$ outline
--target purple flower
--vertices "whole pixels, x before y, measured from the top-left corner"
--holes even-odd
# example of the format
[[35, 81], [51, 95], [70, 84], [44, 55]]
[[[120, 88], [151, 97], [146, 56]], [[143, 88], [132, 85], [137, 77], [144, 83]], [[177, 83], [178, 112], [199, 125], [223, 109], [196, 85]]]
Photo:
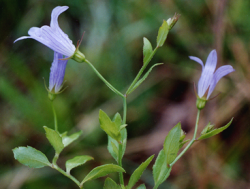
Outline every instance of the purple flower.
[[216, 50], [212, 50], [209, 55], [206, 62], [205, 67], [201, 59], [198, 58], [193, 56], [189, 56], [190, 59], [195, 61], [199, 63], [202, 67], [202, 73], [198, 83], [198, 94], [199, 98], [202, 98], [208, 90], [208, 92], [206, 98], [207, 99], [209, 98], [219, 80], [224, 76], [234, 71], [235, 71], [231, 65], [226, 65], [219, 67], [215, 72], [215, 70], [217, 63], [217, 55]]
[[31, 38], [36, 40], [50, 48], [54, 51], [66, 56], [70, 57], [73, 56], [76, 49], [72, 42], [69, 38], [67, 34], [64, 33], [61, 29], [58, 24], [58, 17], [60, 14], [68, 9], [68, 6], [58, 6], [53, 9], [51, 16], [51, 21], [50, 26], [42, 26], [41, 28], [35, 27], [30, 28], [28, 32], [29, 36], [24, 36], [17, 39], [14, 42], [24, 39]]
[[64, 81], [65, 70], [68, 60], [61, 60], [64, 58], [62, 54], [55, 52], [54, 53], [54, 59], [52, 63], [50, 74], [49, 85], [49, 92], [56, 94], [59, 93], [62, 87], [63, 79]]

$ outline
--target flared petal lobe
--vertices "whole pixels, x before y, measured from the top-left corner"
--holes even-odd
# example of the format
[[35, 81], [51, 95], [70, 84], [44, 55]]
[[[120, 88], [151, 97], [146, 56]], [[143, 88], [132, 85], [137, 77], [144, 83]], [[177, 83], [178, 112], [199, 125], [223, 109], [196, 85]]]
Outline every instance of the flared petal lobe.
[[48, 26], [42, 26], [41, 28], [35, 27], [30, 28], [28, 32], [29, 36], [24, 36], [19, 38], [14, 41], [14, 43], [20, 40], [30, 38], [34, 39], [50, 48], [54, 51], [69, 57], [73, 55], [76, 49], [72, 42], [69, 38], [67, 34], [64, 33], [61, 29], [58, 24], [58, 17], [60, 14], [68, 9], [68, 6], [58, 6], [53, 9], [51, 16], [51, 20], [50, 27]]
[[190, 59], [195, 61], [201, 65], [202, 67], [202, 71], [204, 69], [204, 65], [201, 59], [197, 57], [191, 56], [189, 56]]
[[220, 79], [226, 75], [236, 70], [230, 65], [225, 65], [220, 67], [219, 67], [214, 74], [213, 79], [213, 81], [211, 82], [207, 97], [207, 99], [209, 98], [215, 87]]
[[58, 93], [62, 87], [63, 82], [65, 73], [65, 71], [68, 60], [61, 60], [64, 58], [63, 55], [56, 52], [54, 52], [54, 59], [52, 63], [50, 74], [49, 85], [49, 91], [53, 93]]

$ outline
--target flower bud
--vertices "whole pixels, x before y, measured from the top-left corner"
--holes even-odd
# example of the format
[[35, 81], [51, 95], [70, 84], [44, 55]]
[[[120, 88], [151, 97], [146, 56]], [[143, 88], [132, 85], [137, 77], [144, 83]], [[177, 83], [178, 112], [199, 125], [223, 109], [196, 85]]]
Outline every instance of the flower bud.
[[170, 17], [167, 21], [169, 28], [169, 30], [171, 30], [178, 20], [180, 16], [180, 14], [176, 14], [175, 12], [175, 14], [171, 19]]

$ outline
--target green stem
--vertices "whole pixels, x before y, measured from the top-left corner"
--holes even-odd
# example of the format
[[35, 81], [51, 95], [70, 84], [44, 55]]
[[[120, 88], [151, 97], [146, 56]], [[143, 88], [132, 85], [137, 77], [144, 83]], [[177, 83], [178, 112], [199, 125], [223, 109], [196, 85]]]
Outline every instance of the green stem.
[[199, 119], [200, 115], [200, 110], [198, 110], [197, 115], [195, 129], [194, 134], [192, 139], [186, 147], [176, 158], [170, 165], [171, 168], [183, 155], [191, 146], [195, 141], [196, 140], [196, 136], [197, 132]]
[[52, 109], [54, 117], [54, 123], [55, 131], [59, 132], [58, 131], [57, 117], [56, 113], [53, 103], [53, 101], [51, 101]]
[[92, 63], [87, 60], [84, 61], [93, 69], [93, 70], [102, 81], [114, 92], [118, 95], [122, 97], [124, 97], [124, 95], [111, 85], [99, 72], [92, 64]]
[[154, 50], [143, 65], [135, 78], [130, 86], [126, 92], [127, 95], [134, 86], [138, 80], [148, 64], [156, 52], [158, 48], [157, 46]]
[[[122, 145], [123, 144], [119, 143], [119, 149], [118, 164], [121, 168], [122, 166]], [[119, 176], [120, 184], [123, 185], [124, 185], [123, 173], [121, 172], [119, 172]]]
[[127, 108], [127, 105], [126, 98], [127, 98], [125, 93], [123, 100], [123, 120], [122, 124], [126, 124]]
[[59, 157], [59, 155], [60, 154], [56, 153], [52, 161], [53, 166], [54, 166], [58, 165], [56, 163]]
[[53, 165], [53, 168], [60, 172], [62, 174], [70, 179], [78, 185], [80, 189], [81, 188], [82, 189], [80, 186], [80, 182], [74, 177], [68, 173], [66, 172], [56, 165]]

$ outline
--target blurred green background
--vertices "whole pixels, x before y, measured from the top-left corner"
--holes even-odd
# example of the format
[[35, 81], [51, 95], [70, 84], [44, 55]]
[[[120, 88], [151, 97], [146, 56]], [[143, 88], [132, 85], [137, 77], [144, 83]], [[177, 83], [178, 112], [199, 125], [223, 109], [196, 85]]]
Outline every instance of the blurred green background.
[[[18, 146], [32, 146], [43, 152], [51, 159], [55, 153], [45, 137], [43, 125], [53, 128], [53, 115], [44, 85], [43, 77], [48, 85], [50, 67], [53, 57], [53, 51], [32, 39], [23, 40], [13, 44], [18, 37], [26, 35], [30, 27], [35, 26], [49, 25], [51, 12], [54, 7], [60, 5], [66, 5], [70, 8], [59, 17], [59, 25], [75, 44], [85, 31], [80, 49], [111, 84], [121, 91], [125, 91], [142, 65], [142, 38], [146, 36], [155, 47], [158, 29], [163, 20], [173, 16], [175, 12], [181, 14], [179, 21], [170, 32], [164, 46], [158, 50], [151, 63], [163, 62], [165, 64], [155, 68], [145, 82], [133, 93], [128, 98], [128, 144], [123, 163], [126, 171], [125, 182], [129, 179], [130, 175], [140, 163], [144, 161], [152, 154], [157, 155], [169, 130], [180, 120], [188, 139], [192, 137], [196, 117], [195, 96], [193, 90], [193, 82], [197, 83], [201, 72], [201, 66], [188, 58], [189, 55], [196, 56], [205, 61], [210, 51], [216, 48], [218, 55], [218, 66], [230, 64], [237, 70], [220, 81], [212, 96], [221, 93], [217, 98], [208, 102], [206, 108], [202, 111], [199, 132], [210, 121], [218, 127], [223, 126], [234, 116], [233, 124], [220, 135], [194, 144], [190, 150], [175, 165], [168, 180], [161, 185], [158, 189], [221, 189], [245, 189], [250, 188], [250, 126], [249, 122], [250, 108], [250, 75], [249, 55], [250, 47], [250, 1], [242, 0], [154, 0], [75, 0], [71, 1], [61, 0], [0, 0], [0, 148], [0, 189], [36, 189], [49, 188], [72, 189], [77, 188], [73, 182], [50, 168], [31, 169], [22, 165], [14, 159], [12, 149]], [[68, 130], [72, 133], [83, 129], [83, 136], [63, 151], [58, 163], [63, 168], [66, 160], [76, 155], [91, 155], [96, 159], [74, 170], [71, 173], [81, 180], [91, 169], [104, 163], [114, 163], [106, 148], [107, 138], [105, 133], [99, 128], [98, 112], [101, 108], [111, 116], [118, 112], [122, 113], [122, 100], [110, 91], [86, 64], [80, 64], [69, 59], [65, 77], [68, 89], [56, 98], [55, 103], [61, 132]], [[138, 184], [145, 183], [148, 189], [154, 185], [152, 174], [153, 161]], [[101, 189], [105, 178], [86, 183], [85, 189]], [[118, 181], [117, 174], [112, 174], [112, 178]]]

